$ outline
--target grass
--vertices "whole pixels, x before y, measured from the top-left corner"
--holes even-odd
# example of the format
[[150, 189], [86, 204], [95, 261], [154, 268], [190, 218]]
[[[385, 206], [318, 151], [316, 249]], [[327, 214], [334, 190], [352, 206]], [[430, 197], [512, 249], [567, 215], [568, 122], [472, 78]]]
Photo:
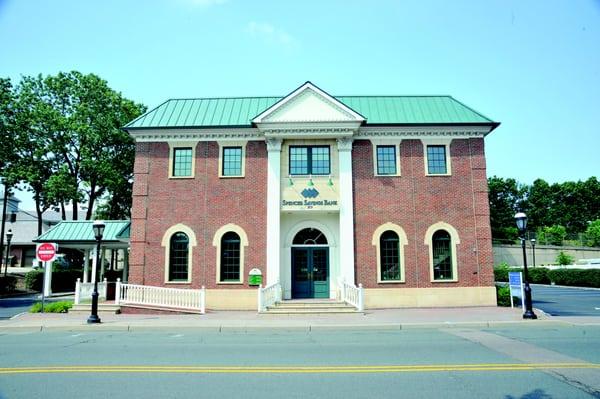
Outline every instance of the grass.
[[[69, 309], [73, 306], [73, 302], [69, 301], [60, 301], [54, 302], [46, 303], [44, 307], [44, 313], [67, 313]], [[33, 304], [29, 311], [31, 313], [40, 313], [42, 305], [41, 302], [36, 302], [38, 303]]]

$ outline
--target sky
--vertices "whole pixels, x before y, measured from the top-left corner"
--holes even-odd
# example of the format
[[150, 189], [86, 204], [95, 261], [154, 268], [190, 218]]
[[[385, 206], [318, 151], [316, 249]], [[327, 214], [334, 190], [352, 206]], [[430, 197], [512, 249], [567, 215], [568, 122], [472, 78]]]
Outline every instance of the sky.
[[502, 125], [486, 138], [488, 176], [510, 177], [528, 185], [539, 177], [551, 183], [586, 179], [600, 174], [600, 0], [485, 0], [345, 1], [153, 0], [51, 1], [21, 0], [0, 0], [0, 75], [17, 83], [22, 75], [52, 74], [73, 70], [97, 74], [125, 96], [152, 108], [169, 98], [286, 95], [308, 79], [331, 95], [451, 95]]

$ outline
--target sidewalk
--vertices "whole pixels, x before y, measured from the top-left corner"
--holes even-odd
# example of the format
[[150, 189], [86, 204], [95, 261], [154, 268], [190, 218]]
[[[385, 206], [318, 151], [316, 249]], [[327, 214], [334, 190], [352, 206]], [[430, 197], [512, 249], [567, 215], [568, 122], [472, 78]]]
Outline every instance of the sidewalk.
[[0, 332], [35, 331], [91, 331], [95, 330], [138, 331], [158, 329], [167, 330], [194, 329], [217, 332], [226, 331], [244, 332], [265, 329], [304, 331], [330, 330], [344, 328], [360, 330], [369, 329], [394, 329], [466, 327], [483, 328], [510, 325], [546, 326], [559, 324], [600, 325], [600, 318], [563, 318], [546, 316], [540, 311], [536, 310], [539, 319], [535, 321], [523, 320], [521, 311], [517, 309], [494, 307], [472, 307], [468, 308], [445, 308], [369, 310], [364, 314], [271, 315], [247, 311], [228, 311], [210, 312], [204, 315], [163, 315], [101, 314], [102, 323], [98, 325], [87, 325], [87, 315], [77, 314], [23, 314], [11, 319], [0, 321]]

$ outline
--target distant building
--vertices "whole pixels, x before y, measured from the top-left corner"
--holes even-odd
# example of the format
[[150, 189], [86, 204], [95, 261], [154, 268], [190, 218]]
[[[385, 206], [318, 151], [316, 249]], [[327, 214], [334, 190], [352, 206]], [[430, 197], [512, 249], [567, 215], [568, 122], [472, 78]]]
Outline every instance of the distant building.
[[308, 82], [285, 97], [170, 99], [124, 127], [136, 139], [129, 281], [136, 284], [182, 288], [206, 288], [207, 308], [220, 309], [256, 309], [256, 288], [249, 285], [248, 271], [259, 268], [267, 284], [281, 283], [284, 298], [336, 298], [340, 280], [365, 287], [366, 308], [496, 305], [484, 146], [484, 137], [499, 125], [450, 96], [332, 96]]
[[[35, 249], [36, 245], [31, 241], [38, 236], [37, 231], [38, 226], [37, 221], [38, 219], [35, 211], [22, 210], [19, 208], [20, 200], [14, 196], [10, 195], [7, 202], [7, 217], [5, 227], [5, 234], [9, 229], [12, 230], [13, 236], [11, 243], [11, 250], [12, 262], [17, 266], [23, 267], [24, 266], [31, 267], [35, 259]], [[49, 210], [43, 213], [42, 232], [44, 232], [62, 220], [60, 213]], [[2, 221], [2, 210], [4, 194], [0, 191], [0, 224]], [[6, 247], [6, 236], [3, 243]], [[4, 258], [1, 263], [4, 264]]]

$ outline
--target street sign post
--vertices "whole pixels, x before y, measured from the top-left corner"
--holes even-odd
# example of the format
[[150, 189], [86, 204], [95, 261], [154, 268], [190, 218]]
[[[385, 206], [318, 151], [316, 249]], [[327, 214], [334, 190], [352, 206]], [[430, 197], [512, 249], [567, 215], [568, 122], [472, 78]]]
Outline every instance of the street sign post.
[[522, 272], [509, 272], [508, 275], [509, 279], [509, 283], [511, 302], [511, 307], [514, 307], [514, 298], [518, 298], [520, 307], [523, 307], [523, 297], [524, 299]]
[[52, 262], [56, 257], [56, 254], [58, 249], [58, 245], [54, 243], [43, 243], [37, 245], [36, 250], [36, 256], [37, 260], [43, 263], [44, 276], [43, 280], [42, 297], [42, 307], [41, 311], [44, 313], [45, 297], [51, 294], [51, 284], [52, 272], [51, 268]]

